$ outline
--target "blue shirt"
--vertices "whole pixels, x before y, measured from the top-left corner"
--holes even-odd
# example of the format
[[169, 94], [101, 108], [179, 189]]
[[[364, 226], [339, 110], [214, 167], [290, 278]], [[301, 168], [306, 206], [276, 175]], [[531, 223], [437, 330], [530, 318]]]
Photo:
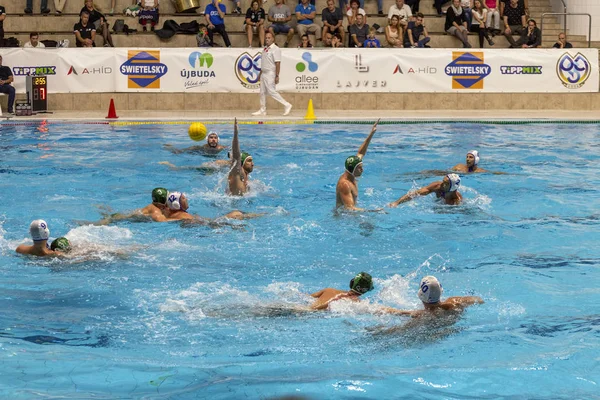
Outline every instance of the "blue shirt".
[[368, 39], [363, 42], [363, 47], [375, 47], [380, 48], [381, 46], [380, 41], [376, 38], [372, 39]]
[[[216, 8], [213, 3], [209, 3], [206, 7], [205, 12], [205, 14], [208, 14], [210, 22], [214, 25], [224, 25], [224, 19], [220, 17], [218, 12]], [[220, 9], [225, 15], [226, 11], [226, 6], [220, 2], [219, 7]]]
[[[315, 6], [309, 3], [307, 7], [305, 8], [303, 4], [298, 4], [295, 9], [296, 14], [297, 12], [301, 13], [303, 15], [308, 15], [314, 12], [316, 12], [316, 10]], [[313, 23], [313, 19], [306, 19], [296, 22], [299, 24], [303, 24], [308, 25]]]

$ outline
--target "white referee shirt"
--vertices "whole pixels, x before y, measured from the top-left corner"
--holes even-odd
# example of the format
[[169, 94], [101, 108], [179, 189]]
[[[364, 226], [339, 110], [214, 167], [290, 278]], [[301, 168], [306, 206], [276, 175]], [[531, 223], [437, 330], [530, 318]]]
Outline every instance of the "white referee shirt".
[[261, 69], [263, 73], [276, 73], [276, 62], [281, 62], [281, 51], [279, 47], [273, 42], [269, 47], [264, 47], [261, 57]]

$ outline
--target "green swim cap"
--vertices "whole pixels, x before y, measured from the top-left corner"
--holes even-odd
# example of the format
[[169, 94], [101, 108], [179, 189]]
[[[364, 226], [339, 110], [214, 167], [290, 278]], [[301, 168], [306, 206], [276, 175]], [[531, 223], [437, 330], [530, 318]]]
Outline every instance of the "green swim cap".
[[59, 237], [53, 241], [52, 242], [50, 246], [51, 250], [59, 250], [65, 252], [71, 251], [71, 247], [70, 243], [67, 238], [63, 237]]
[[243, 166], [245, 162], [248, 157], [252, 157], [249, 153], [245, 152], [242, 152], [241, 155], [241, 162], [242, 166]]
[[371, 275], [365, 272], [361, 272], [355, 276], [350, 282], [350, 289], [355, 292], [359, 294], [364, 294], [371, 290], [374, 288]]
[[165, 205], [167, 201], [168, 192], [167, 189], [163, 188], [154, 188], [152, 192], [152, 202], [154, 202]]
[[345, 164], [345, 168], [349, 173], [353, 174], [355, 169], [362, 161], [360, 157], [356, 156], [351, 156], [346, 159]]

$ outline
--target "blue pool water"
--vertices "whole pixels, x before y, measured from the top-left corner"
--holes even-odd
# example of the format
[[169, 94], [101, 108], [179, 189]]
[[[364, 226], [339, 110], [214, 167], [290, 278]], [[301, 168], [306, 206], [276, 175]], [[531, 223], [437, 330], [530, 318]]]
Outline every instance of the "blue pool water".
[[[381, 213], [334, 216], [335, 185], [347, 156], [355, 153], [371, 127], [367, 125], [240, 125], [241, 147], [253, 155], [252, 194], [240, 199], [224, 196], [226, 173], [185, 168], [174, 170], [158, 162], [194, 167], [212, 159], [198, 155], [174, 154], [161, 147], [168, 142], [179, 148], [192, 145], [184, 125], [107, 126], [64, 123], [45, 127], [0, 125], [2, 210], [0, 221], [0, 398], [206, 398], [215, 399], [272, 398], [289, 394], [311, 399], [456, 398], [510, 398], [565, 399], [598, 397], [600, 381], [600, 129], [598, 125], [503, 125], [463, 124], [380, 125], [365, 158], [365, 172], [359, 183], [359, 207], [380, 208], [410, 190], [439, 179], [426, 171], [446, 169], [464, 160], [466, 150], [479, 149], [482, 168], [503, 173], [462, 176], [463, 206], [442, 206], [430, 195]], [[134, 210], [150, 203], [150, 191], [158, 185], [189, 194], [191, 212], [213, 218], [235, 209], [268, 213], [263, 217], [216, 229], [168, 223], [123, 222], [103, 227], [85, 223], [103, 218], [101, 212]], [[445, 296], [479, 295], [486, 304], [468, 309], [455, 325], [409, 329], [401, 333], [381, 334], [383, 328], [404, 325], [406, 317], [371, 315], [378, 305], [420, 309], [416, 293], [421, 276], [434, 273], [445, 287]], [[373, 274], [376, 287], [359, 304], [333, 303], [331, 312], [294, 314], [274, 310], [311, 303], [307, 294], [325, 287], [345, 288], [359, 270]], [[28, 225], [39, 217], [49, 222], [52, 237], [67, 235], [76, 249], [70, 259], [42, 260], [15, 255], [16, 245], [28, 242]], [[232, 125], [213, 125], [225, 143], [231, 141]]]

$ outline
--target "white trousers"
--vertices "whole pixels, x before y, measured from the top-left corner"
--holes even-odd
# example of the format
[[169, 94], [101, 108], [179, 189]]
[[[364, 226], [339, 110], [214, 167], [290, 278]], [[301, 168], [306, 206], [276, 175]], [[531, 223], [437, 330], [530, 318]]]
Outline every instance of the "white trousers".
[[261, 75], [260, 82], [260, 111], [266, 111], [266, 96], [268, 95], [286, 107], [290, 105], [276, 90], [275, 76], [275, 72], [267, 72], [263, 71]]
[[486, 28], [491, 28], [492, 26], [492, 20], [494, 21], [493, 25], [493, 29], [498, 30], [499, 30], [500, 26], [500, 18], [499, 11], [495, 9], [492, 9], [494, 10], [488, 12], [487, 17], [486, 24]]
[[54, 0], [55, 10], [61, 12], [62, 12], [63, 9], [65, 5], [66, 1], [67, 0]]

